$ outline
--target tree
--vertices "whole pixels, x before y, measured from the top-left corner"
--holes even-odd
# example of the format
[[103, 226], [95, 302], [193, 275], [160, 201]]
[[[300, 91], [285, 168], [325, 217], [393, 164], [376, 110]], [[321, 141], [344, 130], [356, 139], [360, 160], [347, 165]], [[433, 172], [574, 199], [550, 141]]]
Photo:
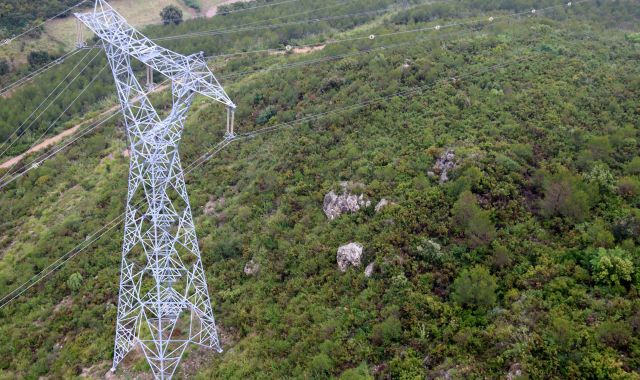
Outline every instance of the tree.
[[5, 59], [0, 59], [0, 76], [7, 74], [10, 70], [10, 66], [7, 60]]
[[451, 295], [452, 300], [464, 307], [474, 308], [480, 310], [486, 310], [492, 307], [496, 301], [496, 296], [495, 292], [497, 287], [495, 278], [489, 272], [485, 267], [478, 265], [471, 269], [465, 269], [456, 279], [452, 285], [453, 289]]
[[29, 53], [28, 58], [28, 63], [33, 67], [37, 67], [45, 64], [55, 59], [56, 58], [48, 53], [49, 52], [43, 51], [33, 51]]
[[183, 22], [183, 14], [182, 10], [177, 7], [173, 5], [169, 5], [163, 9], [160, 13], [164, 25], [174, 24], [177, 25]]
[[83, 278], [81, 274], [76, 272], [69, 276], [69, 277], [66, 282], [69, 289], [73, 291], [75, 291], [79, 290], [82, 284]]
[[564, 167], [556, 173], [551, 175], [547, 174], [544, 181], [544, 197], [540, 203], [540, 211], [542, 215], [547, 217], [560, 216], [579, 222], [585, 219], [590, 208], [587, 193], [580, 188], [581, 183], [580, 180], [566, 169]]
[[478, 204], [476, 197], [469, 191], [464, 191], [460, 196], [458, 200], [454, 205], [452, 211], [453, 219], [455, 223], [463, 232], [473, 246], [482, 246], [491, 242], [494, 238], [496, 233], [494, 225], [489, 216], [489, 212], [481, 209]]

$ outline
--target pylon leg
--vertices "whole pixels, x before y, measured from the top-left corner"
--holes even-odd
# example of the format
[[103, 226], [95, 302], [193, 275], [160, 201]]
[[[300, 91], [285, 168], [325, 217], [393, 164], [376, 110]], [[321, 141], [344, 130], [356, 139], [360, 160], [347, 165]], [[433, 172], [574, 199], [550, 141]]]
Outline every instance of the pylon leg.
[[226, 131], [225, 138], [229, 139], [233, 139], [236, 136], [234, 131], [235, 115], [235, 108], [231, 107], [227, 107], [227, 127]]
[[173, 111], [162, 121], [132, 71], [128, 55], [108, 44], [106, 50], [119, 91], [131, 152], [129, 183], [118, 310], [113, 365], [114, 369], [135, 345], [139, 344], [156, 378], [167, 379], [172, 377], [188, 344], [194, 343], [221, 351], [207, 287], [178, 149], [187, 113], [191, 106], [195, 92], [179, 83], [173, 82]]
[[148, 66], [146, 66], [146, 88], [148, 91], [152, 91], [155, 87], [154, 78], [154, 71], [152, 67]]

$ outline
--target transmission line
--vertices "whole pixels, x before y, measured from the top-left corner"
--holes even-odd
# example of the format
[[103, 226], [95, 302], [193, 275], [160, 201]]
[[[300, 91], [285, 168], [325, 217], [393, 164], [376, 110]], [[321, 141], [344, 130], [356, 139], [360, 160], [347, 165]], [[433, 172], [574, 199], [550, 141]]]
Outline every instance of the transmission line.
[[28, 73], [24, 76], [10, 84], [0, 89], [0, 97], [11, 91], [19, 87], [28, 82], [52, 68], [61, 64], [68, 58], [73, 56], [83, 49], [75, 49], [70, 51], [63, 55], [33, 71]]
[[257, 6], [245, 8], [242, 8], [221, 13], [218, 15], [224, 15], [242, 12], [257, 9], [274, 6], [291, 3], [301, 1], [299, 0], [287, 0], [283, 1], [274, 3], [269, 3]]
[[[101, 70], [95, 75], [89, 83], [60, 114], [39, 137], [38, 139], [33, 142], [26, 152], [28, 153], [36, 144], [39, 141], [52, 129], [60, 119], [86, 91], [104, 71], [109, 66], [106, 63]], [[56, 154], [61, 150], [70, 145], [84, 135], [86, 133], [83, 133], [61, 148], [46, 156], [42, 161], [38, 162], [34, 160], [29, 164], [25, 165], [36, 169], [42, 162]], [[1, 184], [0, 185], [0, 190], [7, 186], [8, 184], [25, 175], [26, 171], [12, 177], [7, 181]], [[4, 175], [0, 178], [0, 182], [6, 178], [18, 163], [16, 160], [11, 166]], [[97, 128], [97, 126], [93, 129]]]
[[[383, 96], [328, 111], [306, 116], [292, 121], [279, 124], [240, 134], [233, 138], [224, 140], [202, 155], [191, 164], [185, 168], [185, 174], [189, 174], [212, 158], [222, 150], [233, 142], [255, 138], [260, 135], [285, 129], [305, 122], [316, 121], [332, 115], [362, 108], [396, 97], [404, 97], [421, 92], [438, 85], [460, 81], [528, 60], [527, 56], [522, 56], [510, 62], [492, 65], [484, 69], [453, 77], [449, 77], [436, 82]], [[72, 258], [83, 251], [117, 225], [118, 221], [124, 217], [123, 213], [108, 223], [91, 236], [99, 234], [97, 238], [90, 239], [90, 243], [83, 242], [50, 265], [42, 271], [4, 297], [0, 301], [0, 310], [26, 291], [59, 268]]]
[[579, 1], [566, 3], [539, 9], [533, 9], [526, 11], [503, 15], [485, 17], [472, 20], [418, 28], [400, 31], [377, 34], [371, 34], [364, 36], [360, 36], [341, 39], [336, 39], [313, 44], [299, 45], [289, 45], [284, 48], [268, 48], [246, 51], [242, 51], [208, 56], [207, 59], [224, 58], [242, 55], [265, 53], [285, 53], [295, 49], [311, 48], [348, 42], [366, 40], [370, 40], [404, 34], [425, 32], [426, 31], [437, 31], [453, 27], [485, 23], [489, 24], [501, 19], [529, 15], [534, 16], [550, 10], [569, 7], [584, 3], [594, 1], [592, 0], [581, 0]]
[[35, 114], [49, 99], [71, 75], [84, 61], [89, 54], [89, 50], [82, 58], [49, 94], [31, 113], [11, 135], [7, 139], [0, 147], [1, 150], [13, 136], [17, 133], [17, 137], [10, 142], [12, 143], [0, 153], [0, 157], [4, 155], [26, 132], [34, 124], [36, 120], [40, 118], [54, 103], [71, 85], [89, 66], [97, 56], [97, 53], [84, 67], [54, 98], [30, 123], [26, 128], [24, 128], [26, 124]]
[[[43, 154], [29, 163], [22, 166], [16, 173], [4, 182], [0, 183], [0, 191], [13, 182], [26, 175], [30, 171], [38, 168], [47, 160], [51, 158], [86, 135], [100, 127], [117, 115], [117, 111], [102, 120], [94, 124], [89, 126], [76, 135], [73, 139], [61, 145], [61, 146], [50, 152]], [[6, 177], [9, 173], [8, 171], [0, 180]], [[19, 170], [24, 168], [23, 172]]]
[[[351, 105], [307, 116], [291, 121], [240, 134], [233, 138], [222, 140], [185, 168], [185, 174], [189, 174], [204, 164], [233, 142], [243, 140], [251, 139], [263, 134], [277, 131], [307, 122], [320, 120], [332, 115], [362, 108], [396, 97], [403, 97], [423, 91], [441, 84], [460, 81], [527, 60], [529, 57], [521, 56], [510, 62], [492, 65], [484, 69], [453, 77], [448, 77], [439, 81], [368, 100]], [[27, 281], [16, 288], [0, 300], [0, 310], [8, 304], [77, 255], [114, 228], [126, 214], [122, 213], [102, 227], [95, 233], [88, 236], [92, 237], [97, 235], [97, 237], [85, 240]]]
[[[368, 53], [379, 50], [383, 50], [391, 48], [410, 44], [423, 41], [428, 37], [423, 37], [415, 40], [392, 44], [382, 46], [349, 53], [323, 57], [306, 61], [295, 62], [288, 64], [280, 65], [276, 65], [260, 70], [247, 71], [236, 73], [232, 73], [219, 77], [223, 79], [233, 78], [246, 75], [274, 70], [278, 70], [330, 61]], [[18, 179], [37, 167], [53, 155], [47, 155], [43, 160], [37, 159], [29, 165], [25, 171], [9, 179], [7, 182], [0, 184], [0, 190], [4, 188], [10, 183]], [[413, 32], [421, 32], [429, 30], [439, 30], [439, 28], [433, 27], [429, 28], [422, 28], [410, 30]], [[502, 20], [506, 18], [524, 14], [530, 12], [521, 12], [517, 13], [498, 17]], [[455, 35], [465, 34], [468, 31], [460, 31], [455, 33], [450, 33], [443, 35], [447, 37]], [[498, 18], [489, 17], [487, 25], [494, 23]], [[103, 124], [106, 119], [93, 126], [92, 130]], [[310, 45], [298, 46], [301, 47], [314, 47], [319, 45]], [[78, 140], [78, 137], [70, 143], [62, 147], [63, 148]], [[537, 12], [540, 12], [551, 9], [552, 7], [548, 7]], [[118, 111], [114, 111], [112, 115], [107, 118], [109, 119], [115, 115]], [[60, 152], [62, 149], [57, 149], [54, 154]], [[457, 23], [460, 25], [470, 24], [468, 23]], [[581, 3], [592, 0], [584, 0], [579, 2]], [[342, 42], [348, 41], [348, 39], [340, 40]], [[564, 7], [564, 5], [558, 5], [557, 7]], [[358, 38], [355, 40], [360, 40], [363, 38]], [[80, 137], [85, 134], [84, 132]]]
[[[88, 248], [92, 244], [97, 241], [114, 228], [124, 219], [126, 212], [124, 212], [97, 230], [94, 234], [88, 235], [84, 241], [60, 257], [41, 271], [0, 299], [0, 310], [25, 292], [61, 267], [67, 262]], [[210, 157], [218, 153], [230, 144], [232, 140], [221, 140], [209, 153]], [[143, 202], [138, 202], [133, 206], [138, 206]]]
[[46, 23], [61, 16], [66, 14], [72, 10], [80, 6], [89, 0], [83, 0], [77, 4], [68, 8], [65, 10], [47, 19], [25, 31], [17, 35], [15, 35], [10, 38], [5, 39], [0, 42], [0, 46], [7, 45], [11, 43], [15, 40], [23, 36], [40, 27]]
[[[28, 73], [23, 77], [0, 89], [0, 96], [4, 95], [15, 88], [19, 87], [52, 68], [64, 62], [65, 59], [74, 55], [85, 48], [77, 48], [72, 50], [32, 72]], [[238, 26], [232, 28], [215, 30], [216, 32], [223, 31], [228, 31], [269, 21], [301, 15], [336, 7], [347, 4], [350, 0], [343, 1], [344, 2], [293, 14], [286, 15], [264, 20], [261, 20]], [[88, 1], [89, 0], [85, 0], [74, 6], [42, 23], [42, 24], [58, 17]], [[288, 2], [267, 4], [259, 7], [273, 6], [294, 1], [286, 1]], [[228, 13], [234, 13], [254, 9], [256, 8], [244, 8]], [[0, 41], [0, 47], [4, 44], [9, 44], [11, 40], [7, 39]], [[191, 18], [189, 21], [199, 19], [197, 18]], [[14, 39], [20, 37], [20, 35], [12, 38]], [[30, 30], [32, 30], [40, 26], [36, 26]], [[154, 39], [152, 40], [156, 41], [159, 39]], [[21, 35], [27, 34], [26, 32]]]
[[125, 214], [124, 213], [108, 223], [100, 229], [98, 230], [96, 238], [86, 239], [82, 243], [66, 253], [54, 262], [37, 274], [33, 276], [27, 281], [0, 299], [0, 310], [8, 304], [55, 271], [75, 256], [83, 251], [119, 224], [120, 219], [124, 219]]
[[[397, 9], [397, 6], [385, 6], [384, 8], [373, 10], [341, 15], [329, 16], [317, 18], [293, 21], [289, 22], [251, 27], [245, 27], [204, 31], [200, 31], [182, 34], [156, 38], [152, 41], [162, 41], [196, 37], [207, 36], [211, 36], [227, 34], [250, 31], [255, 31], [269, 29], [274, 29], [294, 25], [315, 23], [361, 16], [365, 16], [374, 15], [380, 13], [385, 13]], [[413, 7], [417, 7], [426, 4], [420, 4]], [[291, 17], [291, 15], [281, 16], [284, 17]]]

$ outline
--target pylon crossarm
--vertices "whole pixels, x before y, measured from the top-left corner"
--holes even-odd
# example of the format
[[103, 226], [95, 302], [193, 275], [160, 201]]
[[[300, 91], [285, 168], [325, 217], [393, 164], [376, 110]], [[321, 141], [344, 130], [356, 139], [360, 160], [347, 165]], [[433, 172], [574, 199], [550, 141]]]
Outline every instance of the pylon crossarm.
[[216, 78], [210, 70], [201, 54], [196, 54], [187, 56], [171, 51], [156, 44], [131, 26], [126, 21], [119, 13], [104, 1], [98, 0], [94, 13], [76, 13], [75, 16], [91, 30], [106, 44], [112, 45], [174, 81], [190, 88], [194, 91], [235, 109], [235, 105], [230, 99]]

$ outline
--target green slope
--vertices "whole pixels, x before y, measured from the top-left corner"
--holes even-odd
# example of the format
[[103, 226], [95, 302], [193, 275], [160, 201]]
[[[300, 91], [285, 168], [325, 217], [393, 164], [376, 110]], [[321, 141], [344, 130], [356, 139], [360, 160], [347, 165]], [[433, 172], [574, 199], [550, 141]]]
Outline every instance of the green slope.
[[[180, 377], [211, 378], [503, 378], [518, 371], [530, 379], [635, 379], [640, 365], [640, 305], [637, 291], [640, 284], [640, 159], [638, 155], [640, 45], [627, 36], [638, 17], [637, 2], [615, 2], [480, 28], [462, 34], [428, 38], [418, 42], [330, 62], [250, 75], [224, 83], [239, 106], [239, 130], [250, 131], [420, 87], [412, 96], [386, 98], [374, 104], [233, 143], [187, 177], [215, 313], [224, 338], [225, 354], [216, 355], [192, 349], [182, 364]], [[122, 212], [128, 166], [121, 124], [111, 125], [78, 143], [0, 193], [0, 294], [5, 294], [88, 237]], [[0, 371], [0, 378], [102, 376], [110, 366], [116, 308], [121, 232], [118, 227], [66, 264], [63, 268], [0, 311]], [[189, 119], [183, 146], [183, 162], [190, 163], [221, 139], [222, 109], [199, 98]], [[325, 193], [339, 189], [341, 180], [361, 184], [372, 206], [329, 222], [321, 210]], [[335, 37], [374, 33], [446, 23], [438, 5], [385, 19]], [[355, 51], [363, 42], [352, 42], [300, 57], [273, 56], [233, 60], [219, 70], [220, 75]], [[353, 240], [364, 244], [363, 266], [339, 273], [336, 262], [336, 248]], [[445, 150], [454, 149], [458, 162], [445, 185], [427, 174]], [[135, 376], [148, 370], [141, 355], [131, 354], [121, 375]], [[467, 1], [447, 10], [469, 17], [480, 10], [476, 3]], [[365, 42], [372, 46], [413, 41], [415, 34]], [[205, 204], [223, 196], [225, 200], [213, 215], [204, 215]], [[257, 276], [245, 276], [242, 268], [252, 259], [261, 266]], [[396, 203], [377, 214], [372, 207], [383, 197]], [[492, 4], [510, 11], [531, 8], [525, 4]], [[364, 277], [364, 265], [376, 262], [372, 278]], [[77, 272], [82, 278], [79, 290], [69, 278]], [[168, 103], [169, 95], [161, 93], [155, 102]]]

